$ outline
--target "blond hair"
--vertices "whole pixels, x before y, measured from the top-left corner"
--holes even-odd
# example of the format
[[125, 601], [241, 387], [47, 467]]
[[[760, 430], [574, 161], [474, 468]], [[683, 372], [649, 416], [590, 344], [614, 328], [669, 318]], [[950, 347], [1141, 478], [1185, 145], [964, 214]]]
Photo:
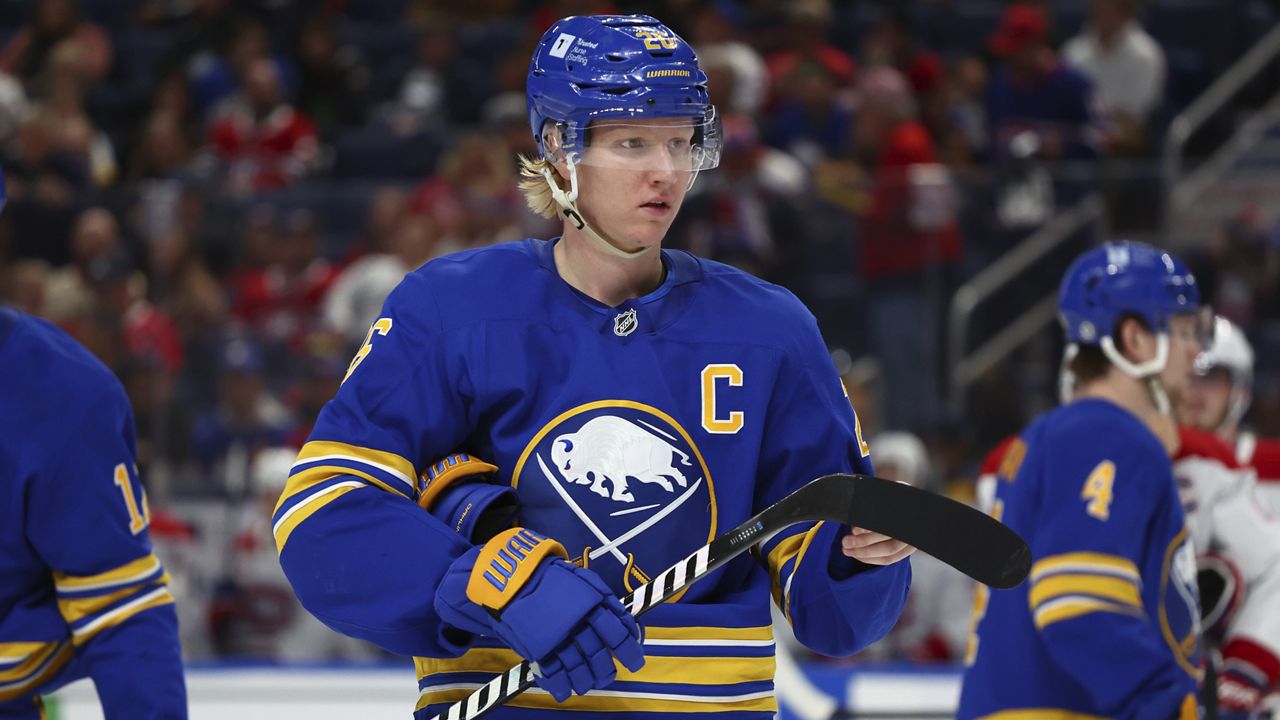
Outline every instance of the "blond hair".
[[544, 175], [544, 171], [549, 171], [560, 189], [566, 191], [565, 182], [550, 161], [542, 157], [532, 159], [519, 153], [520, 174], [522, 178], [517, 187], [525, 197], [527, 205], [534, 213], [549, 219], [557, 217], [560, 213], [560, 207], [555, 199]]

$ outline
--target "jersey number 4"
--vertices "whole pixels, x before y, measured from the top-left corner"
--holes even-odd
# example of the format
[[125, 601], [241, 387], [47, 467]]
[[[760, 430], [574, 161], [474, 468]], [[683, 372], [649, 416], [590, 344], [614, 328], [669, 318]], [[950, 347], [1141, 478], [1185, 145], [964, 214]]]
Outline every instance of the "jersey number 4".
[[1105, 460], [1095, 467], [1086, 480], [1082, 489], [1081, 500], [1087, 500], [1086, 510], [1089, 515], [1103, 521], [1109, 520], [1109, 508], [1113, 498], [1113, 486], [1115, 475], [1115, 464], [1109, 460]]

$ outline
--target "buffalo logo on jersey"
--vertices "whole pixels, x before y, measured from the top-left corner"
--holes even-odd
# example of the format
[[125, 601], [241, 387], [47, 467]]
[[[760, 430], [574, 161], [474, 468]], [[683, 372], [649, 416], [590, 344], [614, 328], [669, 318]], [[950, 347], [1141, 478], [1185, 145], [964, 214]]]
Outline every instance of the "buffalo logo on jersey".
[[657, 572], [682, 559], [689, 549], [710, 542], [716, 531], [716, 505], [713, 482], [702, 457], [688, 433], [672, 418], [656, 408], [629, 401], [603, 401], [574, 408], [545, 425], [522, 454], [512, 478], [520, 496], [522, 524], [551, 532], [572, 553], [577, 552], [575, 561], [593, 568], [620, 596], [651, 580], [650, 573]]
[[1162, 634], [1181, 667], [1192, 676], [1199, 677], [1200, 657], [1199, 639], [1201, 634], [1200, 617], [1200, 604], [1197, 580], [1197, 562], [1193, 544], [1184, 531], [1174, 538], [1167, 551], [1162, 578], [1160, 616], [1159, 621]]

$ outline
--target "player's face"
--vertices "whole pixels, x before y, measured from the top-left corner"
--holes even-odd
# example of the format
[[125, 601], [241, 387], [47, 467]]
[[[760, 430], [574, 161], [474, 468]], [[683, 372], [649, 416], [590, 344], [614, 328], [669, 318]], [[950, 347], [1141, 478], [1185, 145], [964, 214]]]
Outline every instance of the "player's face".
[[1187, 393], [1179, 409], [1180, 418], [1184, 423], [1206, 430], [1215, 430], [1225, 417], [1229, 406], [1232, 387], [1230, 372], [1225, 368], [1214, 368], [1204, 375], [1195, 374], [1189, 384]]
[[1169, 353], [1165, 368], [1161, 375], [1161, 382], [1172, 403], [1179, 405], [1186, 394], [1194, 373], [1194, 360], [1203, 350], [1200, 339], [1198, 318], [1191, 315], [1176, 315], [1169, 320]]
[[591, 138], [578, 169], [580, 190], [578, 203], [587, 220], [614, 244], [627, 251], [660, 245], [681, 206], [693, 172], [691, 141], [695, 132], [687, 121], [676, 119], [656, 119], [644, 121], [629, 120], [625, 123], [604, 121], [591, 125]]

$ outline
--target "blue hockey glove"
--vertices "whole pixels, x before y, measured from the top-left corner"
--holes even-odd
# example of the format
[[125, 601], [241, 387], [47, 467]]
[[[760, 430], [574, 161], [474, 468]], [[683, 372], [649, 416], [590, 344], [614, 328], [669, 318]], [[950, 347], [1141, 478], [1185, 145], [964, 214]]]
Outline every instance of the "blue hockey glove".
[[562, 703], [572, 694], [608, 686], [616, 678], [615, 657], [629, 670], [638, 671], [645, 662], [638, 625], [595, 572], [565, 562], [566, 552], [560, 544], [525, 528], [511, 528], [452, 562], [435, 597], [435, 607], [441, 618], [458, 629], [478, 635], [495, 636], [537, 667], [537, 684]]
[[501, 531], [511, 527], [517, 508], [517, 497], [513, 488], [499, 481], [496, 466], [465, 454], [456, 454], [432, 464], [422, 475], [421, 480], [425, 483], [418, 500], [419, 505], [473, 543], [483, 543]]

